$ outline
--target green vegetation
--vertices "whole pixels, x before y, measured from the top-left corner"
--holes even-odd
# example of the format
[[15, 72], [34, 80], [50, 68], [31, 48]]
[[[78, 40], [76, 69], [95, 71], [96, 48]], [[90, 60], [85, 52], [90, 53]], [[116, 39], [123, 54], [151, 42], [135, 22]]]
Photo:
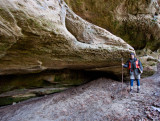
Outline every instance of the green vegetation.
[[[32, 93], [36, 95], [34, 96], [35, 95], [29, 96], [31, 95], [25, 96], [23, 98], [23, 94], [21, 98], [21, 96], [14, 97], [10, 96], [4, 97], [0, 97], [0, 106], [10, 105], [11, 104], [20, 102], [31, 98], [36, 97], [42, 96], [55, 93], [63, 91], [65, 89], [55, 89], [53, 90], [48, 90], [44, 92], [39, 92], [41, 91], [37, 92], [39, 91], [35, 92]], [[19, 90], [21, 90], [20, 88]]]
[[13, 102], [17, 102], [15, 103], [26, 100], [32, 97], [16, 97], [18, 98], [10, 97], [0, 97], [0, 106], [3, 106], [12, 104]]

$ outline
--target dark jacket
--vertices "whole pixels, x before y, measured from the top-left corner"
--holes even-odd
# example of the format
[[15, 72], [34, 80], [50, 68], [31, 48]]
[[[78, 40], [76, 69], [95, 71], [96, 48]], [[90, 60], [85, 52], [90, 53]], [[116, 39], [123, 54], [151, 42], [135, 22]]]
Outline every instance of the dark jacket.
[[[123, 67], [126, 68], [130, 67], [129, 66], [129, 62], [131, 62], [131, 69], [129, 71], [130, 74], [134, 74], [134, 71], [136, 75], [140, 74], [140, 73], [139, 69], [136, 68], [136, 64], [137, 58], [132, 59], [134, 60], [130, 59], [125, 63]], [[143, 71], [143, 67], [139, 59], [137, 60], [139, 60], [138, 63], [139, 66], [141, 71]]]

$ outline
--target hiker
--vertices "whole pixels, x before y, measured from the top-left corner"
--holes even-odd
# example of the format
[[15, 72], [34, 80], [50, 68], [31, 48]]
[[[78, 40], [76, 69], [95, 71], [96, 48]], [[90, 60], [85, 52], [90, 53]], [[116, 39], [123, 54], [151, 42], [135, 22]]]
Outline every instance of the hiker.
[[155, 23], [157, 23], [158, 17], [158, 13], [156, 11], [153, 17], [153, 20], [151, 20]]
[[137, 93], [141, 92], [140, 91], [140, 76], [142, 72], [143, 74], [143, 67], [139, 59], [136, 58], [134, 53], [131, 53], [130, 55], [130, 59], [125, 63], [127, 64], [123, 64], [122, 62], [122, 66], [125, 68], [128, 68], [129, 69], [130, 77], [130, 92], [133, 92], [133, 83], [136, 78], [137, 84]]

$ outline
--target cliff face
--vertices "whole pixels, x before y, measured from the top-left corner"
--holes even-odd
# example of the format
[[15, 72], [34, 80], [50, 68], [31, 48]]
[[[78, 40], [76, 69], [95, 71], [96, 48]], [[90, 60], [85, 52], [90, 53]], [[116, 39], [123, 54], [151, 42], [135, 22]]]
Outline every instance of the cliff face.
[[12, 1], [8, 0], [1, 0], [0, 3], [0, 75], [7, 74], [25, 73], [38, 72], [48, 69], [61, 69], [65, 68], [76, 69], [93, 69], [107, 67], [112, 67], [114, 68], [108, 70], [113, 72], [115, 67], [120, 65], [121, 57], [127, 59], [130, 52], [134, 52], [133, 48], [120, 38], [103, 29], [84, 20], [71, 11], [68, 7], [63, 0], [45, 0], [41, 1], [25, 0], [16, 0]]
[[[80, 16], [86, 20], [108, 30], [114, 34], [122, 38], [136, 49], [140, 49], [147, 48], [152, 50], [153, 51], [158, 50], [160, 46], [160, 0], [97, 0], [69, 0], [65, 0], [66, 2], [73, 11]], [[159, 13], [158, 14], [159, 19], [155, 23], [154, 18], [155, 12]]]

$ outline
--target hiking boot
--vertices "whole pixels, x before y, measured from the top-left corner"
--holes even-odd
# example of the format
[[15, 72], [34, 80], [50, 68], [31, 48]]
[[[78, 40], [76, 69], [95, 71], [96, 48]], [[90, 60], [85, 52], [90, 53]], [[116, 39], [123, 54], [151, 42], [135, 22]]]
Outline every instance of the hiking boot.
[[133, 89], [130, 89], [130, 93], [133, 93]]
[[140, 89], [138, 87], [137, 89], [137, 93], [140, 93]]

